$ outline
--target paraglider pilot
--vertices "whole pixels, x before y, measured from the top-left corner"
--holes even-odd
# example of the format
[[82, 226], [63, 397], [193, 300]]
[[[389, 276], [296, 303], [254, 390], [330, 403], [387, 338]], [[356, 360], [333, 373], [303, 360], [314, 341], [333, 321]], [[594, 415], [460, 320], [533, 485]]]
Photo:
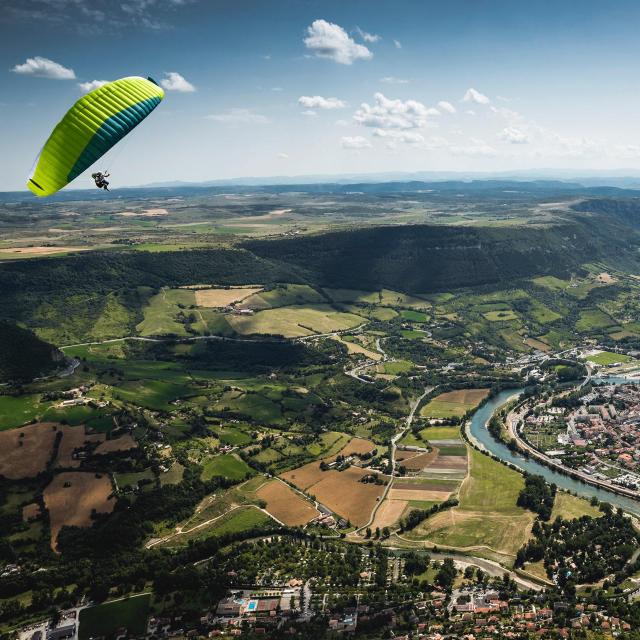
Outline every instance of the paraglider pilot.
[[96, 185], [99, 189], [103, 189], [109, 191], [108, 186], [109, 182], [105, 179], [111, 175], [107, 172], [103, 173], [102, 172], [98, 172], [91, 175], [94, 180]]

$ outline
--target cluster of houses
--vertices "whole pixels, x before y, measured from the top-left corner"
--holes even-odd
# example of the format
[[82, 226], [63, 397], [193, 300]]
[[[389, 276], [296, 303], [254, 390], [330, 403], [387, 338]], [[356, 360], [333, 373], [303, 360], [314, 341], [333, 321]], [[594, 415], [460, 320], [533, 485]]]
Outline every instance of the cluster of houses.
[[538, 411], [525, 418], [525, 427], [529, 440], [535, 445], [537, 431], [545, 432], [547, 425], [554, 424], [557, 429], [557, 445], [545, 450], [546, 455], [560, 459], [568, 458], [562, 462], [602, 482], [609, 482], [634, 490], [640, 490], [640, 386], [633, 384], [609, 384], [598, 386], [580, 399], [580, 406], [570, 410], [542, 405], [537, 406]]

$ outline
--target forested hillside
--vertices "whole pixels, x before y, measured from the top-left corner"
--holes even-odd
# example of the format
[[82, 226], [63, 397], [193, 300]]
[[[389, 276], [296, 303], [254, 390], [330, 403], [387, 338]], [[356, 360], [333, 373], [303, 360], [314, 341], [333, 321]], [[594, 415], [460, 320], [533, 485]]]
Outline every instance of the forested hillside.
[[543, 275], [566, 275], [584, 263], [595, 260], [618, 259], [634, 255], [629, 241], [634, 232], [622, 233], [616, 225], [577, 220], [543, 227], [474, 227], [418, 225], [371, 228], [281, 240], [263, 240], [246, 243], [245, 247], [263, 258], [280, 260], [306, 269], [310, 278], [322, 285], [370, 290], [383, 287], [409, 292], [437, 292], [459, 287], [504, 282], [519, 278]]
[[640, 228], [640, 198], [622, 198], [618, 199], [606, 198], [584, 200], [572, 206], [574, 210], [582, 212], [590, 212], [604, 215], [615, 218], [623, 222], [636, 229]]
[[40, 375], [45, 374], [59, 366], [63, 358], [61, 352], [51, 345], [41, 340], [29, 331], [8, 323], [0, 321], [0, 382], [29, 381]]

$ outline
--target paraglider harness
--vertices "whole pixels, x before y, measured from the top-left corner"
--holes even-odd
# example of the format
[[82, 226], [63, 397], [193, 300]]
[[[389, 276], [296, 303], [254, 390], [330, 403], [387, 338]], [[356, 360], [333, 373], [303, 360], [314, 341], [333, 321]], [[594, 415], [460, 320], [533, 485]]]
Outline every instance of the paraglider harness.
[[108, 172], [102, 173], [103, 172], [98, 172], [91, 175], [94, 180], [96, 185], [99, 189], [103, 189], [109, 191], [108, 187], [109, 183], [106, 179], [110, 175]]

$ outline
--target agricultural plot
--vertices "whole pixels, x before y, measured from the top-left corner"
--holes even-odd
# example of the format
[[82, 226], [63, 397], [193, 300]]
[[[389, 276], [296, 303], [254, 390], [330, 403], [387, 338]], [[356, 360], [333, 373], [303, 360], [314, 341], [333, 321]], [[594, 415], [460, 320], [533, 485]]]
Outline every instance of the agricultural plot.
[[11, 430], [0, 432], [0, 449], [3, 453], [0, 457], [0, 475], [8, 479], [16, 480], [34, 477], [45, 471], [53, 453], [53, 447], [58, 430], [58, 425], [50, 423], [39, 423]]
[[364, 319], [360, 316], [350, 313], [338, 312], [328, 305], [318, 304], [313, 306], [285, 307], [264, 310], [249, 316], [228, 316], [228, 322], [237, 333], [244, 335], [260, 334], [265, 335], [276, 335], [289, 338], [328, 333], [335, 331], [351, 329], [363, 323]]
[[43, 493], [45, 506], [49, 513], [51, 533], [51, 547], [56, 550], [58, 534], [63, 526], [89, 527], [92, 523], [91, 516], [92, 512], [103, 513], [110, 513], [115, 505], [115, 500], [112, 495], [112, 486], [108, 476], [89, 472], [64, 472], [55, 476], [51, 483], [45, 488]]
[[181, 311], [195, 305], [196, 301], [194, 291], [186, 289], [165, 289], [151, 298], [143, 311], [145, 319], [136, 326], [140, 336], [157, 336], [170, 334], [184, 337], [188, 335], [184, 324], [178, 321], [178, 316]]
[[382, 359], [382, 354], [371, 350], [354, 341], [349, 341], [342, 339], [338, 336], [335, 336], [335, 340], [341, 344], [346, 347], [348, 354], [358, 354], [363, 355], [367, 358], [373, 360], [378, 361]]
[[306, 500], [282, 481], [275, 479], [266, 483], [256, 491], [256, 496], [266, 502], [266, 510], [278, 520], [289, 526], [299, 526], [307, 523], [319, 515], [318, 511], [310, 502]]
[[127, 451], [138, 447], [137, 443], [130, 434], [126, 434], [119, 437], [101, 442], [95, 450], [94, 453], [100, 455], [108, 454], [114, 452]]
[[593, 331], [602, 329], [616, 325], [616, 322], [609, 316], [600, 310], [598, 309], [588, 309], [580, 312], [579, 318], [575, 325], [577, 332], [586, 333]]
[[476, 407], [489, 393], [489, 389], [462, 389], [441, 394], [432, 400], [421, 409], [421, 415], [427, 417], [437, 419], [456, 417], [461, 417], [468, 411]]
[[503, 322], [514, 321], [519, 319], [517, 315], [514, 311], [509, 309], [510, 310], [500, 310], [490, 311], [483, 314], [486, 319], [491, 322]]
[[73, 427], [68, 425], [58, 425], [58, 430], [62, 432], [62, 438], [59, 444], [56, 466], [62, 468], [74, 468], [80, 466], [80, 460], [73, 458], [73, 452], [84, 447], [86, 443], [95, 442], [101, 443], [104, 439], [104, 434], [94, 434], [90, 435], [86, 434], [84, 425], [77, 426]]
[[231, 287], [222, 289], [201, 289], [195, 290], [195, 304], [200, 307], [211, 308], [222, 308], [244, 300], [250, 296], [257, 294], [262, 290], [261, 288], [241, 287]]
[[291, 306], [322, 304], [327, 302], [326, 298], [316, 290], [307, 285], [291, 284], [287, 284], [268, 291], [263, 291], [248, 297], [238, 306], [242, 308], [258, 310], [271, 309], [282, 307]]
[[120, 628], [126, 628], [130, 636], [140, 636], [145, 634], [151, 599], [150, 594], [143, 594], [82, 609], [79, 616], [79, 640], [89, 640], [90, 638], [107, 637], [114, 635]]
[[623, 363], [631, 361], [631, 357], [624, 354], [620, 354], [612, 352], [602, 351], [601, 352], [587, 356], [586, 360], [595, 364], [606, 366], [618, 363]]
[[[362, 478], [370, 474], [363, 469], [353, 466], [341, 471], [333, 469], [321, 471], [319, 461], [315, 461], [281, 474], [281, 477], [317, 500], [340, 516], [359, 526], [367, 521], [375, 504], [385, 490], [382, 485], [361, 482]], [[352, 453], [365, 453], [371, 451], [374, 446], [371, 442], [360, 439], [355, 439], [341, 449], [340, 454], [345, 455], [344, 451]], [[325, 460], [332, 460], [335, 456], [325, 458]]]
[[241, 480], [255, 472], [240, 458], [234, 454], [217, 455], [211, 458], [204, 463], [201, 478], [205, 481], [217, 477], [223, 477], [232, 480]]
[[6, 395], [0, 397], [0, 430], [17, 427], [35, 419], [47, 409], [47, 404], [40, 404], [40, 395], [25, 395], [17, 397]]

